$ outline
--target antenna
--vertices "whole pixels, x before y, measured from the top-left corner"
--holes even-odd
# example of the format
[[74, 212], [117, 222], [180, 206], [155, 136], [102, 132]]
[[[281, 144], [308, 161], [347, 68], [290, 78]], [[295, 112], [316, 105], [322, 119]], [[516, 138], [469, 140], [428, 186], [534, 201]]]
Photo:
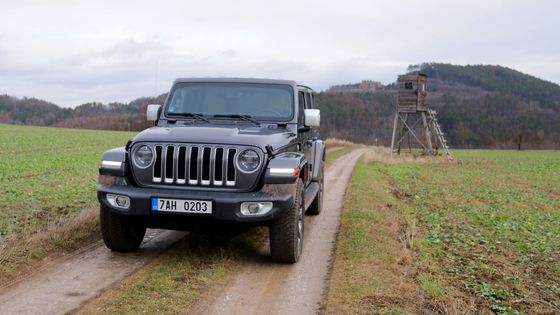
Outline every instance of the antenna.
[[156, 61], [155, 65], [154, 82], [154, 98], [157, 98], [158, 79], [158, 75], [159, 61]]

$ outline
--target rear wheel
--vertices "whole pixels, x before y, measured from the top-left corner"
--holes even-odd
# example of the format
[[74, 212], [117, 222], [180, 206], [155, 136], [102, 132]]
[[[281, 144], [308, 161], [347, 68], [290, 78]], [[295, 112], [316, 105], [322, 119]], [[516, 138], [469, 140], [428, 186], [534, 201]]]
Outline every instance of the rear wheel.
[[304, 231], [304, 205], [303, 184], [301, 179], [298, 179], [296, 185], [296, 193], [293, 204], [290, 208], [283, 216], [272, 223], [270, 227], [270, 245], [271, 255], [274, 260], [285, 263], [294, 263], [298, 261], [301, 255], [303, 247]]
[[324, 185], [324, 167], [322, 164], [321, 167], [319, 177], [317, 182], [319, 185], [319, 190], [314, 200], [307, 210], [307, 214], [313, 215], [317, 215], [321, 213], [323, 205]]
[[131, 252], [138, 249], [144, 237], [146, 230], [146, 224], [138, 217], [122, 215], [114, 213], [108, 208], [102, 205], [100, 206], [100, 220], [101, 230], [104, 242], [109, 249], [120, 252]]

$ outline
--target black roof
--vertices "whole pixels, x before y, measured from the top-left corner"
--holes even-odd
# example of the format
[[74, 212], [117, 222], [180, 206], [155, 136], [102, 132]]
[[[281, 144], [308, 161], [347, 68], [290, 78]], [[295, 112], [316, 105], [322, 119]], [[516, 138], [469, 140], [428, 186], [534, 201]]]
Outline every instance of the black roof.
[[305, 87], [311, 89], [307, 85], [299, 84], [295, 81], [291, 80], [271, 79], [259, 78], [232, 78], [220, 77], [222, 78], [216, 77], [195, 77], [191, 78], [179, 78], [174, 81], [174, 83], [202, 82], [216, 82], [239, 83], [250, 83], [273, 84], [280, 84]]
[[198, 78], [180, 78], [175, 80], [175, 83], [196, 82], [221, 82], [244, 83], [260, 83], [275, 84], [279, 84], [296, 85], [296, 82], [291, 80], [266, 79], [258, 78], [228, 78], [206, 77], [200, 77]]

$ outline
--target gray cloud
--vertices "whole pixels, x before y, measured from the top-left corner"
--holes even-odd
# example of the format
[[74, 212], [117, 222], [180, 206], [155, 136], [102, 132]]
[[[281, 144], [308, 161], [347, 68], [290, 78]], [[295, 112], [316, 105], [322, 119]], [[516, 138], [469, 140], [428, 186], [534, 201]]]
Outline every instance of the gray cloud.
[[20, 96], [36, 96], [66, 106], [75, 106], [88, 101], [128, 101], [137, 97], [164, 92], [175, 78], [191, 76], [238, 76], [287, 78], [305, 82], [317, 89], [324, 89], [333, 84], [375, 79], [389, 84], [410, 64], [426, 61], [437, 61], [465, 64], [499, 64], [511, 67], [554, 82], [560, 82], [560, 42], [555, 40], [560, 23], [555, 15], [560, 7], [558, 2], [505, 0], [452, 2], [443, 0], [407, 1], [348, 1], [344, 2], [304, 1], [263, 2], [250, 0], [209, 2], [173, 1], [156, 2], [150, 1], [44, 2], [37, 0], [0, 3], [0, 78], [0, 92]]

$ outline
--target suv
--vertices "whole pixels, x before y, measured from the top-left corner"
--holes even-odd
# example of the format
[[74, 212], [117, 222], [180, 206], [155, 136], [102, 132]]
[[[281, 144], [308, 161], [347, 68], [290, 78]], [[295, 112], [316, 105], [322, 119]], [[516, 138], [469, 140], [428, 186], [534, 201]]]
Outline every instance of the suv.
[[325, 145], [317, 133], [321, 114], [314, 106], [312, 88], [285, 80], [251, 79], [176, 79], [164, 105], [147, 105], [147, 119], [156, 125], [139, 133], [123, 147], [104, 152], [99, 170], [98, 198], [100, 203], [100, 221], [103, 238], [107, 247], [116, 251], [129, 252], [139, 248], [147, 228], [186, 230], [209, 225], [269, 225], [271, 255], [276, 261], [292, 263], [297, 262], [302, 252], [304, 232], [304, 214], [319, 214], [322, 210]]

